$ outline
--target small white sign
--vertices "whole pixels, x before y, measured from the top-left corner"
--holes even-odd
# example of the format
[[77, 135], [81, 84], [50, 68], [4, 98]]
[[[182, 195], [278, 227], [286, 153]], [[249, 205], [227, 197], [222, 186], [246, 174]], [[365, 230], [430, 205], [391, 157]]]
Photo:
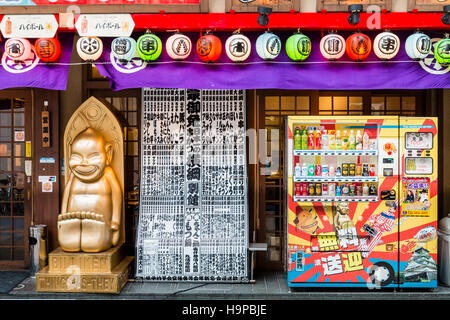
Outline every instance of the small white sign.
[[39, 176], [38, 179], [39, 182], [56, 182], [56, 176]]
[[42, 182], [42, 192], [53, 192], [53, 182]]
[[75, 26], [80, 36], [112, 37], [126, 37], [131, 35], [135, 26], [134, 22], [130, 14], [113, 14], [109, 15], [101, 14], [87, 14], [83, 15], [80, 15], [75, 24]]
[[25, 141], [25, 131], [15, 131], [14, 134], [14, 140], [17, 142], [21, 142]]
[[51, 157], [41, 157], [40, 159], [40, 163], [53, 163], [57, 162], [55, 160], [55, 158]]
[[50, 15], [5, 15], [0, 24], [0, 28], [1, 32], [5, 38], [21, 37], [26, 38], [53, 38], [58, 30], [58, 24], [54, 15], [48, 14]]

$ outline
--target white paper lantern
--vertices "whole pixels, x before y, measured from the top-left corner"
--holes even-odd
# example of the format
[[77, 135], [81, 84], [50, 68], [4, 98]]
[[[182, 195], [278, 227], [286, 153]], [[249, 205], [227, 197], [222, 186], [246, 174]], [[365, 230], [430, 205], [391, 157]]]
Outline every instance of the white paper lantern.
[[392, 59], [396, 56], [399, 51], [400, 47], [400, 40], [398, 36], [391, 32], [382, 32], [375, 37], [373, 45], [374, 52], [379, 59], [384, 60], [388, 60]]
[[323, 57], [328, 60], [333, 61], [340, 59], [345, 53], [346, 49], [346, 43], [345, 39], [341, 36], [337, 34], [328, 34], [321, 39], [320, 44], [320, 51]]
[[242, 62], [246, 60], [249, 56], [251, 52], [251, 43], [249, 39], [245, 36], [239, 33], [230, 36], [226, 41], [225, 46], [226, 53], [229, 59], [234, 62]]
[[417, 61], [426, 58], [430, 52], [432, 48], [432, 42], [429, 36], [421, 32], [417, 32], [409, 36], [406, 40], [405, 45], [405, 49], [408, 56], [412, 59]]
[[189, 37], [185, 35], [177, 33], [169, 37], [166, 41], [166, 51], [170, 58], [177, 60], [183, 60], [187, 58], [190, 54], [192, 50], [192, 43]]
[[115, 58], [122, 62], [126, 62], [131, 60], [135, 55], [136, 51], [136, 42], [133, 38], [129, 37], [118, 37], [113, 40], [111, 44], [111, 52]]
[[280, 38], [276, 35], [270, 32], [266, 32], [258, 37], [256, 41], [256, 50], [259, 57], [264, 60], [273, 60], [278, 56], [281, 51], [281, 42]]
[[9, 38], [5, 43], [5, 53], [11, 60], [18, 61], [23, 61], [34, 58], [34, 55], [31, 43], [27, 39], [21, 38]]
[[97, 37], [80, 37], [78, 41], [77, 42], [77, 46], [76, 46], [78, 54], [83, 61], [94, 61], [98, 59], [101, 55], [103, 51], [103, 44], [101, 39]]

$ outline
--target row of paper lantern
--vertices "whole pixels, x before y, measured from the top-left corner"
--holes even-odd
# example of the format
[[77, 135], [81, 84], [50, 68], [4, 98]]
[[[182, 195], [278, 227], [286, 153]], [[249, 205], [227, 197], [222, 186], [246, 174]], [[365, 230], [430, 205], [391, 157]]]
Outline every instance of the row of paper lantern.
[[[339, 60], [346, 53], [352, 59], [356, 61], [363, 61], [368, 57], [373, 47], [375, 55], [382, 60], [390, 60], [396, 56], [400, 48], [400, 41], [397, 35], [391, 32], [382, 32], [375, 37], [373, 44], [368, 36], [362, 33], [354, 33], [346, 39], [335, 33], [328, 34], [321, 39], [320, 50], [324, 58], [331, 61]], [[115, 38], [111, 44], [111, 54], [121, 62], [131, 61], [136, 55], [145, 61], [153, 61], [159, 58], [162, 52], [162, 41], [157, 35], [147, 32], [136, 40], [130, 37], [123, 37]], [[55, 62], [61, 54], [61, 45], [56, 38], [49, 39], [45, 38], [37, 39], [33, 47], [27, 39], [19, 38], [10, 38], [5, 43], [5, 52], [11, 60], [22, 61], [29, 59], [33, 54], [32, 48], [41, 61], [48, 62]], [[225, 51], [230, 60], [234, 62], [244, 62], [249, 56], [251, 52], [251, 42], [246, 36], [240, 33], [235, 33], [226, 40]], [[430, 37], [423, 33], [417, 32], [408, 37], [405, 44], [406, 53], [412, 60], [421, 60], [428, 56], [431, 51], [432, 43]], [[213, 62], [218, 60], [222, 52], [221, 39], [211, 34], [206, 34], [199, 38], [196, 44], [196, 51], [201, 60], [207, 62]], [[311, 53], [311, 40], [305, 35], [298, 32], [288, 38], [285, 45], [287, 55], [294, 61], [305, 61]], [[264, 60], [273, 60], [281, 53], [281, 41], [278, 36], [270, 32], [266, 32], [257, 38], [256, 45], [256, 50], [259, 57]], [[185, 60], [192, 52], [192, 41], [185, 35], [177, 33], [168, 38], [165, 46], [167, 54], [174, 60]], [[77, 43], [77, 52], [84, 61], [95, 61], [100, 57], [103, 51], [103, 44], [101, 39], [97, 37], [81, 37]], [[437, 62], [444, 65], [450, 64], [450, 38], [443, 38], [435, 46], [434, 54]]]
[[[331, 61], [339, 60], [346, 52], [348, 57], [356, 61], [363, 61], [368, 57], [372, 49], [377, 57], [382, 60], [391, 60], [398, 54], [400, 47], [400, 38], [392, 32], [382, 32], [377, 35], [372, 43], [371, 39], [363, 33], [354, 33], [346, 39], [336, 33], [328, 34], [321, 39], [320, 50], [324, 58]], [[144, 61], [154, 61], [159, 57], [162, 51], [162, 43], [159, 37], [151, 33], [147, 33], [139, 37], [137, 41], [130, 37], [123, 37], [114, 39], [111, 45], [111, 52], [116, 59], [127, 62], [137, 55]], [[251, 52], [251, 43], [248, 37], [240, 33], [235, 33], [226, 40], [225, 49], [228, 58], [234, 62], [244, 62], [249, 56]], [[405, 44], [406, 53], [412, 60], [422, 60], [430, 54], [432, 47], [432, 42], [429, 36], [420, 32], [416, 32], [408, 37]], [[287, 55], [293, 61], [305, 61], [311, 53], [311, 40], [304, 34], [297, 32], [288, 38], [285, 45]], [[221, 39], [211, 34], [206, 34], [199, 38], [196, 45], [197, 54], [202, 61], [213, 62], [218, 60], [222, 52]], [[256, 41], [256, 50], [259, 57], [264, 60], [272, 60], [278, 57], [282, 49], [281, 41], [278, 36], [270, 32], [266, 32], [258, 37]], [[168, 38], [165, 46], [168, 56], [175, 60], [185, 60], [192, 52], [192, 41], [185, 35], [177, 33]], [[437, 62], [444, 65], [450, 63], [450, 56], [449, 52], [450, 38], [444, 38], [437, 43], [434, 52]], [[86, 60], [90, 59], [83, 50], [83, 42], [93, 41], [90, 37], [84, 40], [80, 39], [80, 56]], [[96, 37], [97, 46], [101, 46], [101, 40]], [[98, 52], [95, 57], [99, 56]]]

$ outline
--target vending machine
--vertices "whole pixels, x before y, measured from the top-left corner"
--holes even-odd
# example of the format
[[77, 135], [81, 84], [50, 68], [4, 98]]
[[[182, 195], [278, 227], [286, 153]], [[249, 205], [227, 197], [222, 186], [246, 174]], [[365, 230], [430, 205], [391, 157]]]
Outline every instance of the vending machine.
[[437, 118], [410, 118], [395, 116], [347, 116], [343, 117], [303, 116], [287, 116], [286, 120], [285, 171], [285, 197], [286, 209], [288, 286], [294, 287], [356, 286], [361, 287], [437, 287]]

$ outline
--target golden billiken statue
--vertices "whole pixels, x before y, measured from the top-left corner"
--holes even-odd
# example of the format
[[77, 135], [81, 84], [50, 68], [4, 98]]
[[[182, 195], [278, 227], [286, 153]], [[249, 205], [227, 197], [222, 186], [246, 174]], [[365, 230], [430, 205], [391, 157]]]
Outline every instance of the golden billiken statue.
[[70, 168], [70, 176], [64, 191], [61, 213], [58, 218], [58, 238], [60, 246], [64, 251], [73, 252], [83, 251], [88, 252], [99, 252], [104, 251], [119, 243], [122, 208], [122, 192], [120, 184], [114, 171], [110, 165], [113, 157], [113, 150], [112, 145], [106, 142], [102, 134], [92, 128], [88, 128], [76, 136], [72, 144], [68, 164]]

